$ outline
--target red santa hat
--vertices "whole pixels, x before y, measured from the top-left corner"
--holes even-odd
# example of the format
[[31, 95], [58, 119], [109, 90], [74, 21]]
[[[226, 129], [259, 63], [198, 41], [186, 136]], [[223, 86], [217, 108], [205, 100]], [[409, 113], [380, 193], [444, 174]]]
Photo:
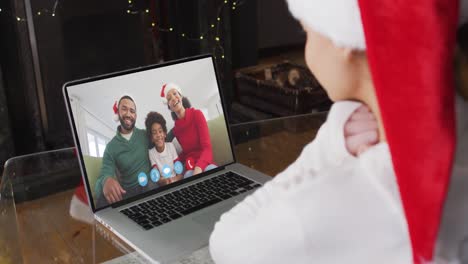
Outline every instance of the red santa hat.
[[118, 109], [119, 103], [122, 98], [126, 96], [130, 97], [134, 103], [136, 107], [136, 103], [134, 97], [131, 96], [127, 94], [126, 94], [119, 97], [118, 98], [114, 103], [112, 107], [113, 115], [113, 119], [116, 123], [120, 122], [119, 118]]
[[288, 0], [289, 8], [293, 15], [311, 28], [332, 40], [336, 46], [353, 48], [366, 51], [367, 56], [391, 153], [400, 193], [409, 229], [415, 263], [419, 263], [423, 260], [432, 260], [434, 248], [452, 166], [455, 141], [453, 61], [457, 24], [466, 22], [468, 1], [424, 0], [403, 1], [385, 0], [378, 1], [372, 0]]
[[173, 83], [167, 83], [162, 86], [160, 95], [161, 97], [162, 102], [167, 105], [167, 98], [166, 100], [167, 92], [170, 91], [172, 89], [176, 89], [179, 93], [180, 94], [182, 95], [182, 92], [179, 86]]

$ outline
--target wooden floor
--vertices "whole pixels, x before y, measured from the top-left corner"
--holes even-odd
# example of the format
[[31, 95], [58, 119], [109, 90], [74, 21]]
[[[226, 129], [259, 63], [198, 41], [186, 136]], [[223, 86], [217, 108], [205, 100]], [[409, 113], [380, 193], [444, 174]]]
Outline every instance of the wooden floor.
[[122, 255], [121, 251], [114, 246], [111, 241], [104, 236], [99, 234], [96, 226], [80, 222], [73, 219], [68, 213], [73, 190], [70, 190], [36, 200], [22, 203], [17, 206], [17, 212], [19, 227], [19, 237], [24, 263], [99, 263]]

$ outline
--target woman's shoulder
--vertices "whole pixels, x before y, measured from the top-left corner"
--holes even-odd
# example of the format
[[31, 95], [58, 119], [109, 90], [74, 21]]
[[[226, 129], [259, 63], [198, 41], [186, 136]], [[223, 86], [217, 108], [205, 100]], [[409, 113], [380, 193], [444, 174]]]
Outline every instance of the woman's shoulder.
[[206, 119], [202, 111], [198, 109], [194, 108], [188, 108], [186, 111], [189, 109], [191, 117], [193, 118], [191, 119], [195, 119], [199, 120], [201, 119], [206, 120]]
[[186, 110], [186, 114], [188, 113], [194, 115], [203, 114], [202, 111], [193, 107], [188, 108]]

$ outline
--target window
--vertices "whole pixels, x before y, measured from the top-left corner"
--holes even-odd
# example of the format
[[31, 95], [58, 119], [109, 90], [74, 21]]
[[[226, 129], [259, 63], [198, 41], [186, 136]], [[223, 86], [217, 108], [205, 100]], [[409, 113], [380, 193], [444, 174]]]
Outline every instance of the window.
[[103, 157], [104, 152], [107, 144], [109, 140], [103, 136], [91, 130], [88, 130], [87, 133], [89, 152], [90, 157], [91, 156], [98, 157]]

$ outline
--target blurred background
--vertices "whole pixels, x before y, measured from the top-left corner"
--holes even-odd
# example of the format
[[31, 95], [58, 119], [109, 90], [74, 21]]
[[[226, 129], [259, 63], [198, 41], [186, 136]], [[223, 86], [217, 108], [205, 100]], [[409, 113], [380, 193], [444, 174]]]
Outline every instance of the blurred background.
[[105, 0], [98, 1], [78, 0], [3, 0], [0, 5], [0, 164], [10, 157], [25, 154], [74, 146], [62, 94], [62, 85], [67, 81], [208, 53], [214, 55], [227, 109], [227, 121], [233, 124], [329, 110], [330, 102], [313, 75], [304, 67], [303, 50], [305, 35], [300, 26], [289, 14], [284, 0]]

